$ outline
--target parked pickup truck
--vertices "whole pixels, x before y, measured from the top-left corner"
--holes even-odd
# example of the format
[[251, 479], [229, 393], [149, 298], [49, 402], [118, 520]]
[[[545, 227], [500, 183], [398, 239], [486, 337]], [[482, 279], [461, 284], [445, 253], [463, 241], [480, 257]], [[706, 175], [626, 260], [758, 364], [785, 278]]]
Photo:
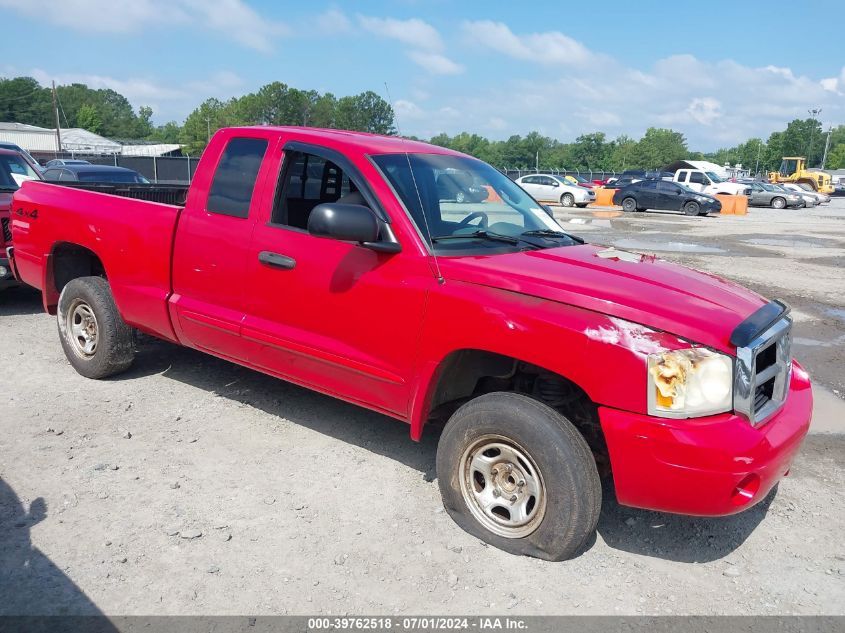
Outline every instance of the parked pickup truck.
[[[133, 363], [135, 330], [203, 351], [409, 422], [411, 439], [419, 440], [429, 422], [444, 422], [435, 460], [445, 509], [464, 530], [506, 551], [557, 560], [574, 556], [590, 541], [601, 507], [600, 471], [611, 473], [620, 504], [693, 515], [724, 515], [740, 511], [763, 499], [786, 473], [808, 428], [813, 403], [808, 375], [790, 356], [791, 321], [786, 307], [724, 280], [647, 256], [587, 244], [568, 234], [521, 188], [489, 165], [449, 149], [392, 137], [305, 128], [257, 127], [219, 130], [204, 153], [183, 207], [34, 182], [27, 183], [14, 195], [11, 262], [21, 280], [42, 290], [45, 311], [56, 315], [61, 343], [71, 365], [83, 376], [100, 379], [125, 370]], [[458, 169], [490, 192], [483, 201], [442, 200], [437, 191], [438, 176]]]
[[731, 182], [722, 178], [713, 172], [706, 171], [698, 169], [680, 169], [674, 174], [673, 181], [684, 185], [696, 191], [710, 195], [722, 194], [727, 195], [748, 195], [751, 193], [750, 188], [746, 184]]

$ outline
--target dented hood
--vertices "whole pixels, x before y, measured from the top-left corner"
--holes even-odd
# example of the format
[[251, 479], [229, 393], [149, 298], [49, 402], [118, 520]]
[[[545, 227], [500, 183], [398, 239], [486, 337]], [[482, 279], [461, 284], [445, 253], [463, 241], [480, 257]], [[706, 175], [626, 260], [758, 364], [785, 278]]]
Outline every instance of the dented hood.
[[628, 320], [730, 353], [735, 352], [729, 341], [732, 330], [743, 320], [767, 302], [757, 294], [736, 284], [707, 273], [700, 272], [647, 255], [631, 257], [631, 253], [622, 253], [625, 258], [599, 256], [609, 249], [589, 245], [580, 245], [491, 256], [439, 258], [442, 274], [446, 279], [487, 286], [567, 304]]

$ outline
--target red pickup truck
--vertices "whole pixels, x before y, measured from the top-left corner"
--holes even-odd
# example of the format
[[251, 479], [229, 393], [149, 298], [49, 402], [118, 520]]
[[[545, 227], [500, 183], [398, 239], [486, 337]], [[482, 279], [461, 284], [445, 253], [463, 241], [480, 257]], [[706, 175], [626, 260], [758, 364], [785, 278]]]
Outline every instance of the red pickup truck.
[[[206, 149], [183, 207], [31, 182], [14, 194], [11, 262], [19, 279], [42, 290], [45, 310], [56, 315], [61, 342], [70, 363], [84, 376], [98, 379], [127, 369], [133, 361], [135, 330], [203, 351], [409, 422], [411, 438], [419, 440], [428, 421], [444, 422], [435, 462], [445, 508], [463, 529], [507, 551], [558, 560], [576, 555], [594, 533], [601, 504], [600, 471], [612, 473], [617, 500], [624, 505], [697, 515], [722, 515], [742, 511], [766, 496], [788, 469], [808, 428], [813, 400], [807, 373], [791, 357], [788, 309], [729, 282], [648, 256], [589, 245], [565, 232], [524, 190], [486, 163], [447, 149], [393, 137], [308, 128], [258, 127], [220, 130]], [[484, 200], [438, 196], [439, 175], [464, 171], [489, 192]]]

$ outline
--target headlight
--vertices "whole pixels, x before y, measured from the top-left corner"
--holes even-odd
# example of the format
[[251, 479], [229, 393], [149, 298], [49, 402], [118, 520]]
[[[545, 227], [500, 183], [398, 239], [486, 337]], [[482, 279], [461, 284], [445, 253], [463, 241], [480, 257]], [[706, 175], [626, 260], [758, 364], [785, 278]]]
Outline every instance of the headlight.
[[700, 417], [732, 410], [733, 390], [733, 358], [706, 348], [691, 348], [650, 354], [648, 358], [648, 402], [649, 414], [661, 417], [678, 418]]
[[696, 196], [696, 199], [702, 202], [706, 202], [709, 201], [709, 198], [705, 196]]

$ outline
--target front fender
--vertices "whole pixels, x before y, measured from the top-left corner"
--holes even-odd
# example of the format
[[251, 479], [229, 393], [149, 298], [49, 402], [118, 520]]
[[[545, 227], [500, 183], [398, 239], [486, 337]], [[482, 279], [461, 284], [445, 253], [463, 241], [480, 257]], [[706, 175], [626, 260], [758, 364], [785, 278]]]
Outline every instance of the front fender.
[[672, 335], [604, 314], [502, 289], [449, 280], [432, 293], [421, 335], [417, 382], [411, 406], [411, 435], [416, 440], [421, 436], [443, 363], [452, 353], [464, 349], [487, 351], [507, 356], [562, 376], [578, 385], [595, 404], [641, 413], [647, 413], [647, 356], [651, 353], [688, 346], [686, 342]]

